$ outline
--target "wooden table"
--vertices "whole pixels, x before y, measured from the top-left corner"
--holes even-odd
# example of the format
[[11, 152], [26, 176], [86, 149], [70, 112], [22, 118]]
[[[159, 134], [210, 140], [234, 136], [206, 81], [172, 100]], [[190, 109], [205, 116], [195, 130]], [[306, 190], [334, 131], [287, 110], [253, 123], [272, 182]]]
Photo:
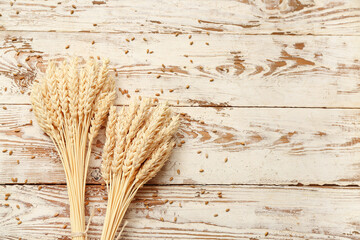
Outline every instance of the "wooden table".
[[[2, 0], [0, 4], [0, 105], [0, 192], [0, 239], [70, 239], [69, 210], [63, 170], [53, 144], [39, 128], [31, 111], [29, 97], [31, 82], [43, 72], [49, 59], [60, 61], [74, 54], [84, 58], [91, 56], [109, 57], [118, 89], [116, 105], [122, 105], [139, 96], [153, 97], [160, 92], [159, 101], [168, 100], [177, 112], [182, 113], [183, 124], [178, 139], [186, 142], [177, 147], [170, 161], [157, 177], [139, 192], [126, 215], [127, 224], [122, 239], [340, 239], [360, 239], [360, 14], [360, 0], [204, 0], [160, 1], [142, 0], [104, 1], [18, 0], [14, 2]], [[94, 207], [99, 208], [91, 224], [89, 235], [90, 239], [99, 239], [106, 206], [99, 169], [101, 152], [104, 138], [100, 137], [96, 143], [90, 167], [87, 192], [88, 210]], [[11, 194], [8, 200], [4, 200], [6, 192]]]

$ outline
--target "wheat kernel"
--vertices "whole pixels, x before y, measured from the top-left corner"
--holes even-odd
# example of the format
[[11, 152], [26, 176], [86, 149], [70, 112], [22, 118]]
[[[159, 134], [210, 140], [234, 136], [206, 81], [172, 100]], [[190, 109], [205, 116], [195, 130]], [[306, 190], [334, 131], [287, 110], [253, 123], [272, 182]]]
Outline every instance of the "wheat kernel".
[[229, 212], [230, 211], [229, 207], [227, 210], [226, 208], [226, 212]]
[[93, 23], [93, 26], [97, 26], [97, 24], [95, 23]]
[[175, 90], [171, 89], [169, 91], [170, 93], [174, 91]]
[[225, 163], [228, 162], [228, 158], [226, 157], [224, 160]]
[[15, 206], [19, 209], [20, 209], [20, 206], [18, 205]]
[[218, 217], [218, 214], [214, 214], [214, 217]]
[[267, 232], [266, 231], [265, 236], [268, 236], [269, 233]]
[[186, 85], [186, 89], [189, 89], [191, 87], [188, 85]]
[[2, 107], [4, 108], [2, 109], [7, 110], [7, 107], [5, 106]]
[[162, 217], [159, 219], [163, 222], [164, 222], [164, 218]]
[[62, 228], [65, 229], [67, 228], [67, 225], [65, 223]]
[[208, 80], [211, 82], [212, 82], [215, 80], [213, 79]]
[[160, 94], [158, 93], [156, 93], [155, 96], [160, 96]]
[[202, 169], [199, 170], [200, 174], [201, 173], [205, 171]]
[[139, 89], [135, 89], [135, 91], [137, 94], [140, 90]]
[[209, 43], [207, 42], [204, 44], [209, 45]]
[[193, 45], [193, 41], [192, 42], [191, 40], [190, 45]]
[[7, 200], [10, 198], [7, 196], [6, 195], [4, 199]]
[[177, 217], [174, 217], [174, 222], [177, 222]]
[[107, 200], [109, 198], [105, 196], [104, 195], [103, 200]]
[[94, 39], [92, 42], [92, 45], [96, 44], [95, 43]]
[[206, 152], [205, 157], [208, 158], [208, 154]]
[[142, 39], [145, 41], [147, 41], [147, 39], [145, 38]]
[[25, 179], [24, 183], [26, 184], [28, 181], [28, 179]]
[[173, 177], [169, 177], [171, 178], [168, 180], [173, 181]]
[[64, 48], [66, 49], [69, 49], [70, 45], [68, 45]]
[[8, 207], [10, 205], [7, 203], [5, 203], [4, 206]]
[[18, 217], [14, 218], [19, 221], [21, 219]]
[[14, 132], [16, 133], [20, 132], [20, 129], [15, 129]]
[[205, 194], [205, 190], [203, 190], [202, 189], [201, 194]]
[[157, 75], [157, 78], [160, 78], [161, 76], [162, 75]]
[[12, 155], [13, 153], [13, 151], [11, 149], [9, 152], [9, 155]]
[[177, 169], [177, 174], [180, 175], [180, 171], [181, 170]]
[[19, 226], [22, 222], [23, 221], [18, 221], [17, 225], [18, 224]]
[[74, 14], [74, 10], [72, 10], [71, 9], [70, 14]]
[[205, 205], [208, 205], [209, 201], [205, 201]]
[[41, 190], [42, 188], [42, 186], [38, 186], [38, 190]]
[[17, 160], [17, 164], [20, 164], [20, 162], [21, 161]]
[[3, 149], [2, 152], [5, 153], [7, 152], [7, 149]]
[[59, 216], [59, 213], [55, 213], [54, 216], [55, 217]]

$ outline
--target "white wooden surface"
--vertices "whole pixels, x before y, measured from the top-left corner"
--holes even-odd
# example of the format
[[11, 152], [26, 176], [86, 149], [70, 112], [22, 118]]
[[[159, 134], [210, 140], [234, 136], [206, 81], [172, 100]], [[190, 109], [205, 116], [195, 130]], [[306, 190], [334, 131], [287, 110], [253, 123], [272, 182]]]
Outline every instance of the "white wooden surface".
[[[333, 239], [341, 240], [360, 239], [360, 131], [359, 127], [360, 113], [360, 0], [245, 0], [123, 1], [117, 0], [101, 1], [18, 0], [0, 1], [0, 196], [0, 240], [69, 239], [69, 227], [63, 229], [64, 224], [69, 225], [67, 200], [62, 167], [52, 143], [40, 130], [30, 109], [29, 94], [32, 81], [46, 68], [47, 60], [61, 60], [72, 55], [109, 57], [118, 89], [117, 105], [128, 104], [129, 100], [138, 96], [155, 97], [169, 101], [176, 112], [182, 113], [183, 124], [177, 138], [186, 142], [176, 149], [170, 161], [159, 175], [140, 191], [126, 216], [128, 223], [122, 239]], [[99, 137], [94, 147], [94, 155], [90, 167], [88, 183], [88, 210], [95, 205], [98, 209], [90, 230], [90, 239], [98, 239], [106, 205], [102, 197], [106, 194], [100, 185], [99, 167], [103, 137]], [[6, 192], [11, 194], [8, 200], [4, 199]], [[128, 90], [129, 96], [122, 94], [122, 90]], [[18, 226], [17, 216], [23, 222]], [[15, 184], [11, 178], [19, 178]]]

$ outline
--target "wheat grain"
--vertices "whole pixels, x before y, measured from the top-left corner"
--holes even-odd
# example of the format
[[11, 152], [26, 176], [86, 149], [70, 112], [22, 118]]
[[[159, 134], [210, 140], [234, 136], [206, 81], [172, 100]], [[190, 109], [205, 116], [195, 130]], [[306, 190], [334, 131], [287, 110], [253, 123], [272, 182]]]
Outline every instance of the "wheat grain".
[[[148, 99], [140, 101], [133, 101], [127, 109], [123, 107], [118, 114], [115, 132], [116, 132], [115, 145], [113, 149], [113, 153], [109, 153], [109, 149], [114, 145], [109, 142], [113, 141], [113, 135], [109, 133], [113, 131], [113, 119], [110, 114], [107, 127], [107, 137], [104, 149], [103, 158], [103, 165], [107, 167], [109, 159], [113, 159], [110, 171], [104, 166], [103, 177], [108, 185], [108, 203], [104, 225], [101, 240], [111, 240], [115, 238], [116, 232], [120, 225], [128, 206], [140, 187], [156, 175], [168, 159], [175, 144], [174, 136], [179, 126], [179, 115], [172, 117], [170, 109], [166, 104], [160, 104], [155, 107], [151, 107], [152, 100]], [[109, 157], [113, 154], [113, 158]]]
[[94, 59], [89, 59], [84, 66], [79, 67], [78, 58], [73, 58], [70, 62], [66, 61], [57, 66], [54, 62], [49, 62], [46, 73], [39, 81], [34, 83], [32, 87], [31, 100], [36, 118], [42, 130], [47, 133], [54, 142], [61, 159], [64, 168], [67, 184], [70, 206], [70, 219], [72, 232], [77, 236], [72, 238], [76, 240], [81, 240], [85, 239], [85, 188], [88, 165], [90, 157], [92, 143], [106, 117], [112, 103], [115, 97], [114, 84], [114, 80], [109, 77], [108, 72], [108, 61], [105, 61], [101, 67], [96, 63]]

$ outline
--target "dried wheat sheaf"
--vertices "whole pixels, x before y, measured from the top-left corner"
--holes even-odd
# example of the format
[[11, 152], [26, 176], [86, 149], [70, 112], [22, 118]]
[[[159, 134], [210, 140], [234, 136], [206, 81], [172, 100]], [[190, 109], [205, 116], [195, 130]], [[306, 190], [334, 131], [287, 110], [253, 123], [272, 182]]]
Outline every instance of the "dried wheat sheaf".
[[108, 192], [108, 202], [105, 220], [101, 240], [113, 240], [129, 205], [140, 187], [156, 175], [168, 159], [175, 145], [174, 136], [180, 124], [179, 115], [173, 115], [168, 105], [163, 103], [153, 108], [150, 99], [145, 100], [132, 102], [129, 107], [122, 107], [118, 113], [115, 107], [111, 107], [106, 130], [106, 140], [103, 153], [103, 160], [101, 168], [102, 175], [106, 183]]
[[72, 238], [76, 240], [86, 239], [85, 224], [85, 211], [84, 204], [86, 179], [92, 144], [100, 128], [107, 116], [110, 108], [116, 95], [115, 92], [114, 80], [109, 76], [108, 61], [104, 61], [102, 65], [90, 58], [85, 64], [80, 66], [77, 58], [73, 58], [70, 62], [65, 61], [58, 65], [50, 61], [45, 74], [39, 81], [34, 83], [32, 87], [31, 98], [32, 106], [38, 122], [43, 131], [47, 133], [54, 142], [61, 159], [66, 175], [67, 186], [70, 205], [70, 218], [71, 222]]

